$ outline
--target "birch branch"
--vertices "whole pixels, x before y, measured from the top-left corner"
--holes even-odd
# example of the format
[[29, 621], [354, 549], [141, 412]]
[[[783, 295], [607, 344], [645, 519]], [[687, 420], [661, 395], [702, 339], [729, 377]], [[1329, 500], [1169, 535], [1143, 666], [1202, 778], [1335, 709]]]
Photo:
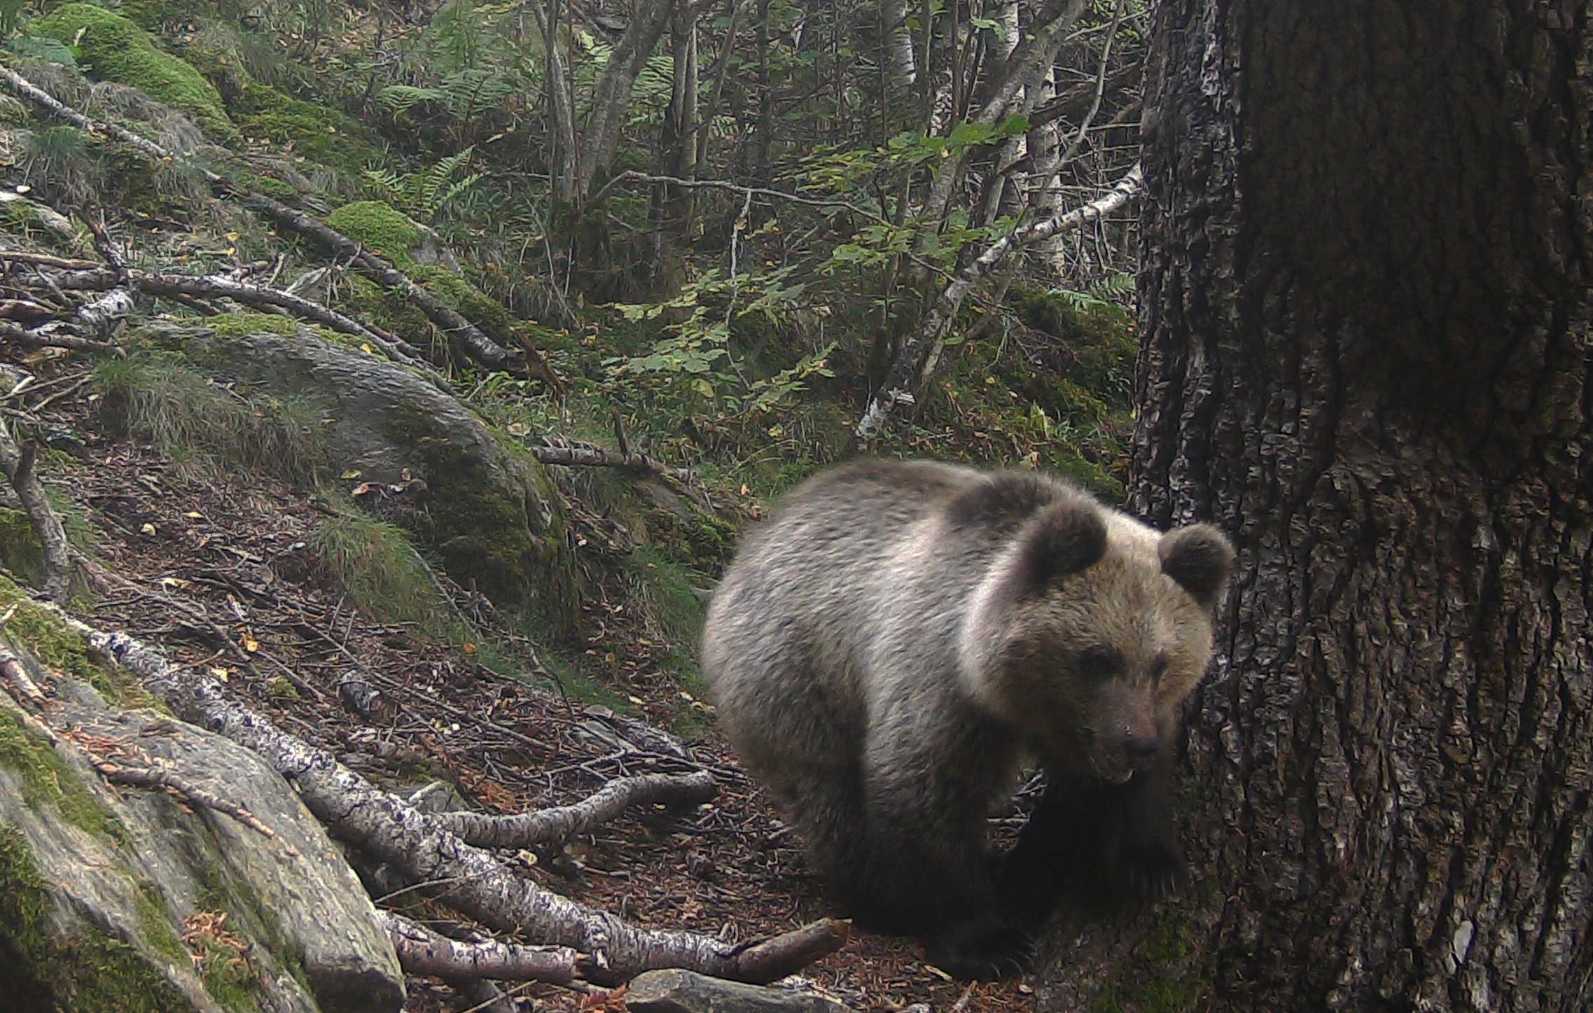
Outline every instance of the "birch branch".
[[[1110, 191], [1093, 201], [1071, 211], [1021, 227], [991, 245], [981, 255], [960, 270], [931, 306], [923, 326], [904, 340], [880, 390], [872, 398], [853, 431], [858, 441], [865, 443], [877, 435], [897, 405], [915, 403], [914, 390], [923, 383], [936, 364], [938, 348], [950, 328], [967, 292], [981, 279], [989, 274], [1014, 250], [1082, 226], [1120, 210], [1139, 194], [1143, 185], [1142, 168], [1137, 162]], [[923, 372], [917, 368], [919, 356], [927, 344], [937, 350], [927, 358]]]
[[548, 465], [614, 467], [670, 476], [685, 481], [692, 479], [689, 469], [673, 467], [643, 453], [611, 451], [599, 447], [581, 446], [535, 446], [529, 448], [539, 462]]
[[591, 955], [594, 980], [619, 983], [649, 968], [685, 967], [715, 976], [763, 984], [789, 974], [844, 944], [846, 925], [828, 919], [751, 945], [732, 945], [688, 931], [640, 928], [611, 913], [588, 908], [517, 875], [491, 852], [467, 844], [403, 801], [375, 787], [324, 752], [273, 726], [265, 717], [228, 699], [218, 682], [201, 671], [184, 671], [135, 639], [121, 633], [103, 633], [63, 614], [63, 620], [84, 635], [91, 647], [140, 677], [147, 689], [164, 699], [180, 717], [212, 730], [257, 753], [295, 786], [305, 804], [332, 832], [415, 881], [450, 883], [445, 902], [492, 929], [525, 933], [552, 944], [571, 947]]
[[499, 815], [469, 812], [453, 812], [432, 815], [432, 820], [470, 844], [483, 847], [522, 848], [562, 841], [614, 819], [631, 807], [647, 804], [678, 806], [697, 805], [711, 800], [718, 790], [711, 775], [704, 770], [684, 775], [650, 774], [614, 780], [585, 800], [571, 805], [514, 815]]
[[358, 321], [330, 308], [286, 291], [215, 276], [204, 277], [129, 270], [123, 280], [113, 270], [97, 269], [63, 274], [54, 278], [56, 285], [64, 290], [102, 290], [125, 282], [146, 293], [162, 296], [184, 295], [228, 298], [243, 305], [274, 307], [380, 347], [397, 362], [435, 375], [433, 368], [419, 359], [419, 350], [386, 330]]
[[558, 946], [532, 946], [492, 941], [466, 942], [447, 938], [393, 912], [381, 910], [378, 915], [395, 949], [402, 967], [407, 973], [457, 979], [533, 980], [563, 985], [585, 978], [591, 967], [591, 959], [573, 948]]
[[101, 353], [110, 353], [120, 351], [119, 346], [113, 343], [93, 340], [72, 335], [30, 331], [7, 321], [0, 321], [0, 340], [13, 341], [28, 347], [59, 347], [71, 350]]

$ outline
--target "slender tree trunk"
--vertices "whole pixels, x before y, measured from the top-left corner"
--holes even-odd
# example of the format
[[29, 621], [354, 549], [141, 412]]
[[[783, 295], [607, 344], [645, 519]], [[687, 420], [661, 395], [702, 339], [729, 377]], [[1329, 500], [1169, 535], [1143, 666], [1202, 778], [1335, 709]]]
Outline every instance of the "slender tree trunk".
[[[1202, 951], [1209, 1006], [1275, 1009], [1576, 1010], [1593, 1004], [1593, 884], [1588, 863], [1593, 779], [1593, 538], [1590, 328], [1593, 311], [1592, 17], [1586, 0], [1310, 4], [1293, 0], [1166, 0], [1157, 8], [1147, 89], [1141, 357], [1134, 508], [1157, 523], [1199, 516], [1225, 526], [1241, 549], [1215, 670], [1194, 702], [1187, 740], [1190, 841], [1202, 883], [1183, 903], [1196, 919], [1187, 939]], [[1067, 968], [1057, 964], [1044, 1007], [1065, 1008]]]
[[656, 46], [670, 20], [677, 0], [637, 0], [631, 19], [594, 87], [592, 103], [581, 142], [575, 191], [579, 197], [591, 192], [594, 182], [611, 162], [619, 139], [635, 80]]
[[879, 0], [879, 15], [881, 22], [882, 48], [887, 70], [888, 86], [894, 94], [903, 100], [907, 97], [910, 87], [917, 79], [917, 67], [911, 31], [907, 21], [907, 0]]
[[570, 89], [564, 66], [559, 37], [560, 0], [548, 0], [547, 10], [543, 11], [534, 0], [530, 6], [544, 41], [545, 57], [545, 82], [550, 120], [549, 131], [554, 148], [554, 156], [548, 162], [554, 169], [554, 191], [559, 200], [568, 202], [576, 196], [578, 181], [578, 154]]

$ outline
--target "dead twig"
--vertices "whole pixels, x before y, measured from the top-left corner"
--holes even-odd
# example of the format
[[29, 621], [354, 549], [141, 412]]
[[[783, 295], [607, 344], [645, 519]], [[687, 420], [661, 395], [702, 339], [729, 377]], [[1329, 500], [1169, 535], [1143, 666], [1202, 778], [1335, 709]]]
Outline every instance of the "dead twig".
[[[276, 833], [240, 804], [225, 799], [188, 781], [177, 774], [160, 766], [140, 767], [122, 765], [85, 749], [97, 771], [108, 781], [120, 785], [161, 790], [193, 806], [207, 808], [224, 814], [265, 837], [277, 839]], [[296, 850], [284, 842], [284, 846], [290, 854], [297, 855]]]
[[84, 351], [100, 353], [119, 353], [123, 351], [116, 344], [64, 334], [43, 334], [30, 331], [6, 321], [0, 321], [0, 339], [7, 339], [29, 347], [58, 347], [76, 351]]

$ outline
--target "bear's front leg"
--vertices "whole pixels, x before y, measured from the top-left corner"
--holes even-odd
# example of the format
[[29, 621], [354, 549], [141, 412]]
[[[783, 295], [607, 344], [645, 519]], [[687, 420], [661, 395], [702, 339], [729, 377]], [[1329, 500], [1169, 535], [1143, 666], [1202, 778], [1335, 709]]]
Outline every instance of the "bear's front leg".
[[1046, 790], [1021, 832], [1018, 842], [1002, 862], [997, 882], [1003, 910], [1012, 921], [1034, 929], [1049, 916], [1062, 895], [1069, 893], [1090, 902], [1112, 906], [1132, 898], [1166, 895], [1184, 876], [1184, 865], [1174, 829], [1171, 807], [1173, 764], [1170, 750], [1165, 746], [1155, 763], [1120, 786], [1048, 771]]
[[866, 778], [865, 824], [868, 862], [856, 870], [851, 882], [855, 916], [860, 925], [923, 938], [930, 962], [963, 979], [992, 979], [1021, 972], [1029, 956], [1030, 934], [1006, 918], [997, 903], [984, 837], [985, 798], [965, 789], [954, 767], [944, 775], [922, 763], [903, 762], [898, 754], [892, 763], [873, 766]]

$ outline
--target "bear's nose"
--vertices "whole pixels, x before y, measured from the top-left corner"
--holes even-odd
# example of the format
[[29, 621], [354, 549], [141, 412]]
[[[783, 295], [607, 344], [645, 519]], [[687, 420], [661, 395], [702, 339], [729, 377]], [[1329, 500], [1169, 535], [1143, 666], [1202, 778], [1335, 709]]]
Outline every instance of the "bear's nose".
[[1152, 736], [1130, 736], [1125, 741], [1125, 750], [1130, 760], [1140, 767], [1146, 766], [1154, 759], [1160, 748], [1160, 741], [1158, 737]]

